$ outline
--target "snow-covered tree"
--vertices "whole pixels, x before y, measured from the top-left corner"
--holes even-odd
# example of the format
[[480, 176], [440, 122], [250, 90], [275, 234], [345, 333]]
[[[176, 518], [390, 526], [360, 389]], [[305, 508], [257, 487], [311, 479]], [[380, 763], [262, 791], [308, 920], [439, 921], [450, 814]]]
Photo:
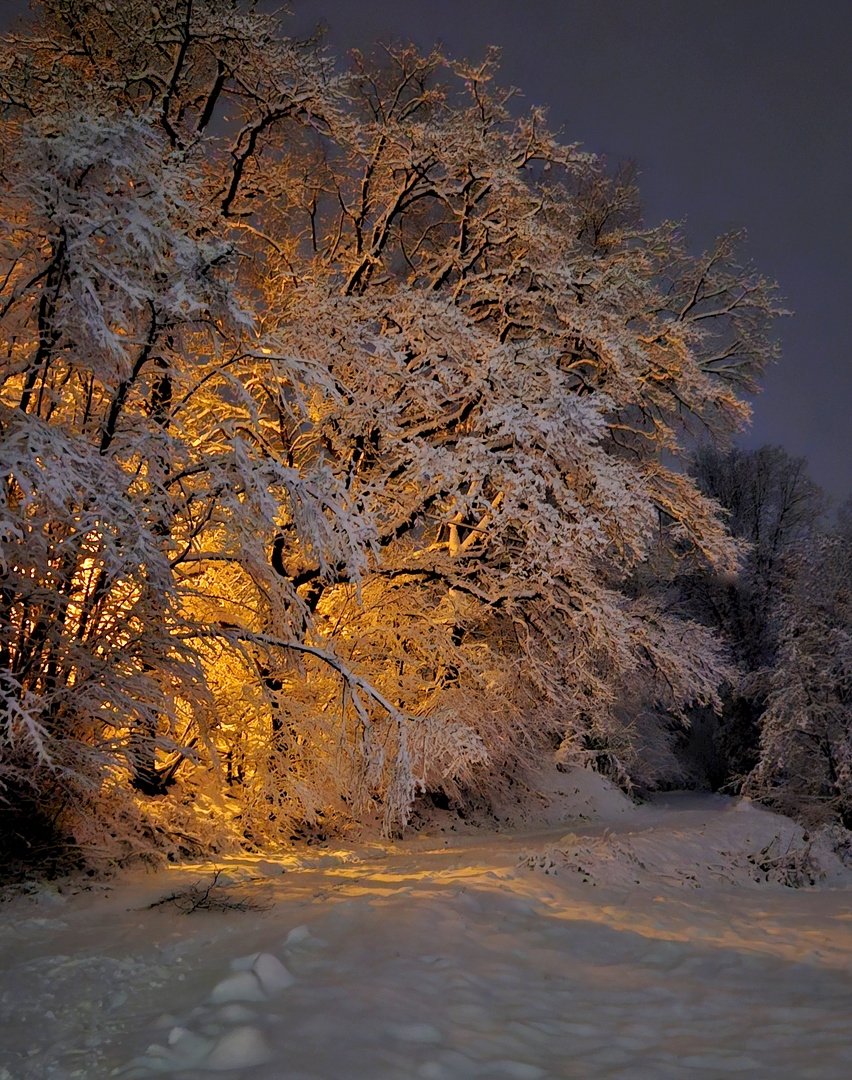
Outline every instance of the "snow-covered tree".
[[744, 546], [741, 564], [736, 574], [719, 573], [709, 566], [682, 576], [678, 585], [685, 608], [703, 623], [717, 630], [727, 645], [737, 669], [723, 695], [723, 708], [718, 718], [705, 718], [704, 727], [712, 731], [715, 751], [707, 762], [711, 781], [720, 785], [740, 781], [756, 765], [760, 755], [760, 718], [766, 705], [770, 674], [777, 661], [781, 606], [795, 564], [788, 556], [820, 533], [825, 497], [808, 472], [806, 459], [792, 457], [781, 447], [766, 446], [754, 451], [706, 446], [695, 454], [689, 469], [704, 493], [718, 501], [727, 511], [730, 531]]
[[[129, 780], [143, 794], [161, 794], [184, 758], [216, 750], [210, 734], [220, 721], [208, 676], [222, 649], [241, 651], [257, 631], [290, 650], [303, 646], [304, 607], [292, 582], [275, 571], [268, 556], [278, 530], [292, 527], [302, 549], [357, 579], [374, 530], [348, 496], [340, 479], [318, 461], [301, 466], [270, 451], [264, 436], [266, 401], [279, 388], [297, 430], [312, 401], [335, 392], [327, 373], [296, 357], [283, 359], [248, 302], [256, 278], [252, 259], [222, 225], [223, 212], [210, 187], [224, 182], [204, 148], [205, 115], [219, 91], [215, 77], [208, 98], [190, 119], [170, 98], [181, 78], [170, 66], [191, 28], [146, 5], [58, 5], [27, 41], [6, 46], [3, 70], [4, 129], [3, 470], [5, 481], [3, 540], [3, 778], [17, 790], [55, 790], [61, 799]], [[283, 41], [277, 51], [267, 42], [269, 23], [220, 4], [204, 25], [225, 52], [240, 45], [281, 112], [301, 110], [321, 67]], [[213, 62], [202, 43], [186, 63]], [[170, 119], [172, 107], [183, 112], [180, 139]], [[211, 566], [226, 568], [214, 581], [203, 574]], [[238, 153], [228, 161], [229, 176], [239, 169]], [[352, 682], [357, 707], [365, 690]]]
[[41, 23], [4, 45], [0, 65], [3, 212], [2, 411], [4, 498], [0, 777], [9, 790], [107, 798], [111, 792], [163, 793], [177, 774], [198, 786], [206, 774], [235, 795], [241, 833], [261, 833], [275, 817], [357, 816], [378, 797], [388, 827], [404, 820], [417, 787], [487, 789], [497, 776], [561, 741], [566, 754], [609, 753], [617, 770], [620, 732], [611, 707], [627, 679], [673, 705], [713, 699], [720, 668], [712, 634], [622, 585], [659, 545], [727, 567], [737, 557], [714, 503], [673, 463], [692, 432], [723, 438], [748, 418], [744, 397], [775, 350], [767, 331], [776, 308], [772, 285], [738, 261], [736, 236], [693, 258], [677, 226], [645, 227], [631, 178], [550, 134], [539, 108], [516, 117], [496, 83], [493, 56], [477, 67], [402, 48], [338, 72], [316, 44], [287, 40], [277, 20], [232, 1], [46, 0]]
[[746, 790], [785, 812], [820, 824], [838, 817], [847, 828], [852, 824], [852, 573], [852, 534], [842, 527], [795, 548], [788, 556], [790, 580], [779, 611], [779, 638], [777, 662], [770, 676], [766, 707], [761, 717], [760, 760], [747, 780]]
[[773, 664], [775, 649], [774, 604], [788, 570], [785, 557], [790, 548], [813, 534], [826, 507], [823, 493], [809, 474], [806, 459], [792, 457], [780, 446], [765, 446], [755, 451], [731, 450], [727, 452], [708, 446], [696, 454], [689, 468], [703, 492], [718, 501], [729, 513], [728, 523], [732, 534], [747, 544], [741, 569], [735, 578], [705, 582], [703, 603], [708, 615], [718, 621], [739, 662], [752, 671]]

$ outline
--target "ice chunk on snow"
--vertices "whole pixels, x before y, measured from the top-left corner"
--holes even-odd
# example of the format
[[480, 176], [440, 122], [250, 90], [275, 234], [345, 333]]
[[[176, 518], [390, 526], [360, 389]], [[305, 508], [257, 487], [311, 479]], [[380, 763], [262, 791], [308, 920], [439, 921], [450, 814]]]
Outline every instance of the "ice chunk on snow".
[[225, 1005], [218, 1010], [217, 1017], [220, 1021], [230, 1024], [247, 1023], [256, 1018], [257, 1014], [255, 1011], [238, 1002], [234, 1002]]
[[258, 978], [253, 971], [240, 971], [220, 981], [213, 990], [208, 999], [211, 1004], [223, 1004], [231, 1002], [258, 1002], [266, 1000], [266, 996]]
[[307, 925], [300, 925], [290, 930], [287, 935], [284, 943], [285, 947], [293, 947], [304, 943], [311, 938], [311, 934]]
[[112, 1075], [125, 1077], [129, 1080], [139, 1080], [157, 1073], [164, 1074], [174, 1071], [173, 1064], [168, 1058], [153, 1056], [149, 1054], [134, 1058], [125, 1066], [113, 1071]]
[[387, 1029], [390, 1034], [399, 1040], [412, 1043], [435, 1043], [441, 1041], [441, 1035], [437, 1028], [429, 1023], [394, 1023], [387, 1025]]
[[252, 970], [257, 977], [264, 991], [269, 995], [277, 994], [295, 983], [296, 979], [276, 957], [269, 953], [260, 953], [254, 963]]
[[232, 959], [229, 964], [231, 971], [246, 971], [251, 970], [260, 953], [256, 952], [248, 955]]
[[174, 1027], [170, 1033], [169, 1038], [170, 1055], [175, 1062], [175, 1068], [187, 1069], [200, 1066], [213, 1046], [213, 1040], [196, 1034], [182, 1027]]
[[311, 934], [307, 925], [302, 925], [294, 928], [286, 935], [283, 945], [286, 950], [298, 949], [314, 950], [318, 951], [327, 947], [327, 942]]
[[266, 1063], [271, 1060], [273, 1054], [261, 1032], [256, 1027], [242, 1026], [233, 1029], [220, 1037], [205, 1063], [205, 1069], [213, 1071], [224, 1071], [232, 1069], [246, 1068]]
[[260, 1002], [292, 985], [297, 980], [276, 957], [269, 953], [254, 953], [231, 961], [230, 966], [233, 973], [222, 980], [215, 986], [208, 999], [209, 1003], [215, 1005], [243, 1002]]
[[170, 1032], [168, 1048], [158, 1044], [149, 1045], [145, 1055], [134, 1059], [125, 1067], [115, 1071], [115, 1075], [128, 1075], [133, 1078], [154, 1074], [165, 1074], [179, 1072], [206, 1066], [206, 1060], [214, 1044], [212, 1039], [205, 1038], [181, 1027], [176, 1027]]
[[177, 1018], [171, 1014], [167, 1013], [163, 1013], [156, 1018], [153, 1024], [154, 1028], [171, 1028], [177, 1024]]

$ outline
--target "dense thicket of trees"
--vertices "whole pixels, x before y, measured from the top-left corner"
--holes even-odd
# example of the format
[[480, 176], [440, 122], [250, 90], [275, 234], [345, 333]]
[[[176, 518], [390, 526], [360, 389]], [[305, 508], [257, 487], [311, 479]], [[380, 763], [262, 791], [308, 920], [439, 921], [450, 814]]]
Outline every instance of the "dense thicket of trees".
[[730, 532], [745, 544], [737, 574], [716, 574], [712, 568], [700, 568], [682, 577], [677, 587], [689, 613], [717, 631], [729, 649], [736, 673], [723, 689], [723, 703], [718, 719], [707, 718], [714, 732], [715, 752], [708, 757], [707, 769], [710, 782], [734, 790], [756, 765], [760, 756], [760, 719], [765, 709], [770, 674], [777, 662], [780, 602], [790, 578], [792, 549], [807, 545], [822, 528], [827, 501], [808, 473], [805, 459], [791, 457], [780, 447], [765, 447], [752, 452], [705, 447], [695, 454], [689, 468], [703, 492], [726, 507]]
[[836, 518], [829, 514], [829, 502], [808, 473], [805, 460], [791, 457], [781, 447], [765, 447], [753, 452], [707, 448], [695, 455], [691, 468], [703, 491], [727, 507], [732, 533], [747, 543], [738, 573], [718, 575], [708, 568], [683, 577], [676, 587], [689, 613], [717, 631], [727, 644], [734, 664], [733, 677], [721, 690], [721, 709], [710, 723], [715, 741], [715, 780], [732, 791], [742, 790], [783, 811], [817, 824], [838, 820], [848, 827], [852, 822], [852, 777], [850, 751], [852, 609], [849, 603], [852, 574], [852, 531], [848, 506], [841, 508]]
[[758, 763], [748, 778], [745, 789], [783, 811], [819, 824], [838, 819], [848, 828], [852, 826], [852, 572], [852, 538], [843, 527], [789, 552], [789, 578], [778, 605], [778, 655], [773, 669], [769, 672], [765, 709], [760, 720], [760, 753]]
[[316, 43], [287, 40], [277, 20], [231, 0], [46, 0], [28, 33], [5, 42], [0, 53], [2, 248], [2, 606], [0, 610], [0, 780], [6, 797], [60, 816], [93, 844], [122, 816], [193, 837], [204, 811], [224, 833], [257, 838], [292, 820], [357, 818], [380, 803], [388, 829], [403, 823], [417, 789], [485, 793], [546, 748], [600, 762], [627, 780], [640, 761], [617, 704], [640, 697], [672, 715], [694, 701], [712, 702], [729, 671], [714, 634], [652, 587], [636, 587], [644, 566], [669, 579], [690, 560], [732, 572], [739, 554], [712, 499], [676, 463], [693, 434], [724, 440], [747, 419], [746, 393], [775, 353], [768, 327], [778, 310], [772, 285], [739, 260], [736, 236], [695, 258], [676, 225], [644, 226], [632, 177], [555, 138], [538, 108], [515, 116], [491, 58], [475, 66], [401, 47], [337, 68]]

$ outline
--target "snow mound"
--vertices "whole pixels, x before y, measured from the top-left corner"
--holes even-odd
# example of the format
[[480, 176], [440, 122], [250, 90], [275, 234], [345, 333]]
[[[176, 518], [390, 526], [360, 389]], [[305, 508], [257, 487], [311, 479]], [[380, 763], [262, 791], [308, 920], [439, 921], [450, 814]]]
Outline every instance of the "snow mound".
[[284, 947], [295, 947], [306, 944], [312, 937], [308, 926], [303, 924], [291, 929], [286, 936], [284, 943]]
[[256, 959], [252, 969], [265, 993], [269, 996], [273, 996], [290, 987], [296, 982], [295, 978], [277, 958], [269, 953], [260, 953]]
[[[507, 778], [507, 785], [498, 793], [493, 794], [489, 804], [461, 809], [431, 805], [426, 799], [418, 801], [411, 820], [412, 829], [425, 836], [437, 832], [453, 832], [464, 835], [483, 831], [527, 831], [548, 829], [574, 823], [605, 823], [622, 819], [636, 810], [636, 804], [613, 783], [604, 776], [589, 769], [561, 763], [554, 756], [540, 766]], [[311, 861], [300, 859], [300, 866], [319, 868], [331, 865], [331, 859], [315, 858]]]
[[551, 813], [547, 814], [548, 822], [559, 823], [572, 819], [582, 819], [608, 821], [620, 819], [635, 810], [634, 804], [618, 787], [605, 777], [588, 769], [577, 767], [568, 767], [563, 769], [555, 768], [545, 771], [540, 778], [542, 793], [551, 800]]
[[256, 974], [252, 971], [239, 971], [222, 980], [215, 986], [208, 999], [211, 1004], [222, 1004], [234, 1002], [261, 1002], [266, 1000], [266, 995]]
[[208, 999], [211, 1005], [242, 1002], [261, 1002], [293, 985], [296, 980], [283, 964], [276, 957], [269, 953], [259, 953], [233, 959], [229, 964], [233, 973], [222, 980], [215, 986]]
[[624, 887], [639, 886], [698, 888], [721, 884], [748, 886], [771, 884], [795, 888], [810, 887], [820, 884], [845, 885], [852, 883], [852, 874], [833, 851], [824, 835], [811, 835], [789, 818], [766, 811], [744, 800], [719, 799], [712, 807], [707, 797], [696, 796], [693, 804], [683, 801], [684, 810], [670, 812], [676, 800], [669, 800], [663, 812], [647, 806], [634, 814], [630, 828], [616, 832], [606, 828], [601, 836], [581, 836], [571, 832], [544, 850], [523, 855], [520, 866], [553, 874], [575, 875], [585, 884]]
[[603, 775], [581, 767], [560, 765], [553, 761], [525, 779], [529, 795], [514, 804], [508, 802], [494, 810], [499, 821], [512, 827], [547, 828], [573, 823], [616, 822], [637, 809], [632, 801]]
[[229, 1030], [218, 1040], [205, 1063], [205, 1069], [212, 1071], [223, 1071], [253, 1067], [271, 1061], [272, 1052], [263, 1034], [256, 1027], [242, 1026]]

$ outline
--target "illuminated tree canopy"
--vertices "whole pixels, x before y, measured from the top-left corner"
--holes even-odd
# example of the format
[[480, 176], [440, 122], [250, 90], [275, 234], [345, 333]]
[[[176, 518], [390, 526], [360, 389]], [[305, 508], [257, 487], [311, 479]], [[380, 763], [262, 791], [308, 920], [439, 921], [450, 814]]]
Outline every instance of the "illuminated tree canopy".
[[555, 137], [540, 108], [519, 113], [497, 82], [496, 57], [472, 65], [402, 47], [337, 66], [316, 42], [293, 42], [277, 20], [231, 0], [47, 0], [26, 34], [4, 41], [0, 55], [2, 246], [2, 606], [0, 610], [0, 783], [41, 806], [60, 806], [79, 835], [96, 837], [99, 819], [190, 821], [207, 810], [221, 832], [256, 839], [297, 821], [356, 820], [380, 806], [386, 829], [403, 824], [417, 790], [483, 794], [555, 746], [576, 760], [603, 753], [611, 770], [628, 781], [636, 754], [613, 708], [621, 695], [640, 691], [675, 713], [691, 701], [713, 701], [726, 666], [710, 632], [669, 610], [636, 573], [695, 559], [730, 568], [738, 556], [717, 507], [676, 464], [696, 434], [723, 441], [748, 419], [746, 395], [775, 351], [768, 329], [778, 309], [773, 286], [738, 259], [735, 235], [696, 258], [676, 225], [645, 226], [632, 176]]

